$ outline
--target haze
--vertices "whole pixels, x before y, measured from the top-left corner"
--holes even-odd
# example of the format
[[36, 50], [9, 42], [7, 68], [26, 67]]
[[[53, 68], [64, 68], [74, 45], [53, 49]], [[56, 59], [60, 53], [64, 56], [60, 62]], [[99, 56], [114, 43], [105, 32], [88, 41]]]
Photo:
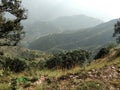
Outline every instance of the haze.
[[119, 2], [120, 4], [120, 0], [23, 0], [23, 6], [28, 9], [28, 14], [29, 18], [27, 19], [34, 21], [39, 20], [43, 21], [50, 20], [57, 17], [62, 16], [69, 16], [74, 15], [85, 14], [85, 15], [94, 17], [100, 19], [104, 21], [107, 21], [113, 19], [119, 18], [120, 14], [119, 9], [120, 7]]

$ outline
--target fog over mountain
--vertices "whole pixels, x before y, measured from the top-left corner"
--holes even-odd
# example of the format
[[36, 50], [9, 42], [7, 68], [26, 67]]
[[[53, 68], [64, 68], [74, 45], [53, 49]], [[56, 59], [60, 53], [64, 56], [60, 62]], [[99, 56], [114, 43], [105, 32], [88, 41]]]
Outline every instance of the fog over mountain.
[[[120, 1], [119, 0], [113, 1], [115, 0], [25, 0], [21, 3], [23, 3], [23, 8], [24, 6], [27, 10], [28, 8], [28, 18], [27, 20], [23, 22], [24, 28], [25, 26], [24, 30], [26, 31], [26, 36], [24, 40], [25, 44], [27, 44], [27, 45], [31, 42], [39, 38], [40, 37], [50, 34], [63, 32], [64, 31], [68, 33], [68, 32], [78, 30], [82, 30], [86, 28], [90, 28], [102, 23], [115, 19], [119, 18], [120, 14], [120, 12], [118, 12], [120, 7], [119, 5]], [[86, 16], [88, 17], [81, 17], [81, 15]], [[111, 24], [114, 25], [114, 24], [115, 23]], [[107, 28], [106, 26], [105, 30]], [[94, 29], [96, 29], [95, 27]]]
[[38, 21], [31, 23], [33, 22], [29, 23], [24, 23], [24, 27], [25, 25], [24, 29], [26, 32], [26, 36], [24, 40], [25, 41], [27, 45], [31, 42], [39, 38], [49, 34], [58, 33], [68, 33], [76, 31], [81, 30], [88, 28], [93, 27], [99, 24], [103, 23], [104, 22], [100, 20], [95, 18], [84, 15], [74, 15], [72, 16], [66, 16], [62, 17], [62, 16], [53, 20], [44, 22], [42, 21]]
[[120, 1], [118, 0], [113, 1], [115, 0], [23, 0], [23, 6], [28, 9], [28, 20], [34, 21], [39, 20], [45, 21], [46, 20], [50, 20], [57, 17], [61, 16], [65, 16], [78, 15], [83, 14], [100, 19], [105, 20], [103, 21], [107, 21], [117, 18], [119, 18], [120, 14], [120, 12], [118, 12], [120, 7], [119, 5]]
[[63, 50], [67, 50], [74, 49], [83, 48], [91, 50], [94, 50], [99, 48], [111, 42], [114, 42], [115, 40], [116, 39], [112, 37], [112, 35], [114, 31], [114, 22], [115, 24], [117, 20], [115, 19], [116, 20], [112, 20], [108, 22], [100, 24], [95, 27], [86, 29], [71, 33], [67, 34], [63, 33], [57, 34], [48, 35], [40, 38], [36, 40], [29, 44], [29, 47], [32, 49], [47, 51]]

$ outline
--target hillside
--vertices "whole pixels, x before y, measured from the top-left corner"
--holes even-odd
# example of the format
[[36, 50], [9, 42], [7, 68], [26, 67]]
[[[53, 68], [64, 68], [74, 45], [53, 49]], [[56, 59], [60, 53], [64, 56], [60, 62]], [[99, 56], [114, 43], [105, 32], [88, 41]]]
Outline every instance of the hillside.
[[38, 39], [29, 44], [29, 48], [38, 50], [49, 51], [63, 50], [76, 49], [80, 48], [93, 49], [98, 48], [110, 42], [111, 42], [115, 41], [113, 37], [112, 36], [112, 35], [114, 31], [114, 25], [116, 22], [116, 20], [111, 20], [111, 21], [104, 23], [103, 23], [92, 28], [82, 30], [67, 34], [67, 33], [54, 34], [45, 36]]
[[38, 61], [43, 60], [49, 57], [49, 54], [42, 52], [43, 51], [32, 50], [25, 48], [17, 46], [12, 47], [14, 46], [1, 46], [0, 49], [0, 53], [3, 54], [2, 57], [13, 58], [11, 59], [15, 58], [22, 59], [22, 60], [31, 61], [31, 62], [37, 60]]
[[50, 34], [56, 33], [60, 33], [65, 31], [67, 32], [71, 31], [75, 31], [79, 29], [82, 29], [95, 26], [101, 23], [102, 23], [102, 21], [98, 19], [90, 17], [83, 15], [75, 15], [73, 16], [68, 16], [62, 17], [62, 16], [58, 18], [54, 19], [50, 21], [40, 21], [32, 22], [26, 21], [28, 22], [23, 22], [24, 28], [24, 29], [26, 32], [26, 36], [24, 40], [23, 41], [26, 46], [32, 41], [33, 41], [39, 38], [40, 37]]
[[[3, 77], [1, 78], [0, 79], [0, 89], [3, 90], [9, 90], [11, 87], [13, 78], [18, 78], [17, 85], [16, 87], [19, 89], [24, 90], [54, 90], [52, 89], [59, 90], [119, 90], [120, 88], [120, 49], [118, 48], [114, 49], [111, 49], [110, 53], [104, 57], [96, 60], [94, 60], [90, 63], [83, 64], [85, 65], [83, 66], [77, 66], [74, 68], [67, 70], [68, 69], [63, 70], [59, 69], [45, 69], [39, 70], [41, 69], [32, 68], [29, 70], [19, 73], [14, 73], [7, 71], [10, 73], [4, 72], [3, 74], [3, 72], [0, 68], [0, 77]], [[23, 77], [25, 80], [27, 81], [23, 81]], [[31, 78], [31, 82], [30, 80]]]
[[[110, 52], [106, 57], [95, 60], [94, 60], [90, 63], [89, 63], [82, 67], [78, 67], [68, 70], [52, 70], [52, 72], [48, 70], [49, 71], [44, 72], [43, 70], [41, 78], [38, 81], [36, 85], [38, 87], [34, 88], [37, 90], [42, 89], [46, 89], [53, 90], [53, 88], [57, 89], [68, 90], [87, 90], [119, 90], [120, 88], [120, 56], [120, 50], [119, 48], [117, 49], [112, 49]], [[32, 88], [31, 86], [30, 88]]]
[[56, 27], [54, 24], [46, 22], [38, 21], [40, 22], [34, 22], [28, 23], [28, 24], [24, 22], [25, 23], [23, 23], [25, 27], [24, 28], [25, 32], [26, 30], [26, 36], [23, 41], [25, 45], [28, 45], [30, 42], [35, 40], [39, 38], [40, 37], [53, 33], [57, 33], [62, 31], [58, 28], [60, 27]]

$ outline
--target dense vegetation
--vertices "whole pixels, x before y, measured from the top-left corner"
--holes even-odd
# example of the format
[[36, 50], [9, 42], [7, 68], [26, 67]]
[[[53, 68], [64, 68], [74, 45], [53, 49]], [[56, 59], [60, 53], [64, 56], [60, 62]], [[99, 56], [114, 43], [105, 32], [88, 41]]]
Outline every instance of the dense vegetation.
[[66, 69], [70, 69], [76, 67], [74, 66], [79, 66], [84, 64], [85, 61], [89, 61], [91, 55], [89, 54], [91, 53], [85, 50], [79, 49], [81, 50], [77, 50], [66, 52], [62, 53], [64, 52], [56, 54], [53, 56], [53, 57], [46, 61], [46, 67], [49, 68], [53, 68], [60, 69], [61, 68]]
[[103, 58], [109, 54], [110, 50], [107, 48], [101, 48], [99, 52], [98, 52], [94, 58], [95, 59]]
[[[16, 46], [18, 43], [23, 37], [25, 32], [23, 30], [23, 26], [21, 25], [21, 21], [27, 18], [26, 13], [25, 15], [25, 10], [22, 6], [21, 8], [21, 1], [17, 0], [1, 0], [0, 3], [0, 45], [2, 46], [6, 46], [4, 45], [11, 46], [9, 45], [14, 46]], [[7, 17], [5, 17], [5, 14], [8, 13], [14, 16], [15, 17], [14, 19], [10, 19]]]
[[[5, 69], [9, 71], [17, 72], [21, 72], [27, 69], [29, 69], [29, 67], [31, 67], [36, 66], [33, 68], [37, 68], [36, 63], [39, 64], [38, 67], [39, 68], [41, 67], [39, 63], [40, 62], [41, 64], [43, 60], [44, 61], [50, 56], [52, 55], [48, 54], [47, 54], [43, 52], [32, 50], [30, 50], [26, 48], [16, 46], [12, 47], [14, 46], [4, 46], [0, 47], [0, 67], [1, 69]], [[17, 70], [15, 69], [21, 69], [19, 70], [15, 71]]]
[[120, 35], [119, 37], [120, 31], [120, 21], [119, 19], [115, 25], [114, 30], [113, 37], [116, 37], [116, 42], [119, 43], [120, 43]]
[[13, 59], [15, 60], [8, 58], [6, 58], [5, 63], [4, 62], [3, 67], [5, 70], [9, 70], [10, 68], [10, 71], [17, 72], [15, 73], [20, 72], [21, 72], [25, 70], [27, 67], [27, 66], [26, 62], [18, 59]]

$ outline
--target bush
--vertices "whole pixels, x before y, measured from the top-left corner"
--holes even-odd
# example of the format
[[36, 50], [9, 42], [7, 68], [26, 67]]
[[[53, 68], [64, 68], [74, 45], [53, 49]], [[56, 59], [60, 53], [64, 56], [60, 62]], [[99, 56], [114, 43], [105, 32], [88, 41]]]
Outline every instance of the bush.
[[115, 43], [109, 43], [106, 48], [110, 50], [116, 47], [118, 45]]
[[4, 64], [4, 68], [7, 69], [8, 68], [12, 71], [18, 73], [16, 72], [21, 72], [25, 70], [27, 66], [27, 64], [25, 63], [26, 62], [18, 59], [13, 59], [7, 58]]
[[37, 63], [33, 61], [32, 60], [29, 64], [29, 68], [33, 68], [37, 67]]
[[[62, 53], [60, 54], [56, 54], [51, 58], [46, 61], [45, 67], [50, 68], [48, 69], [57, 68], [60, 66], [61, 66], [62, 61], [62, 57], [61, 56], [65, 55]], [[61, 55], [62, 54], [64, 55]]]
[[115, 56], [116, 57], [120, 57], [120, 50], [118, 50]]
[[97, 59], [102, 58], [109, 54], [110, 50], [109, 48], [101, 48], [99, 52], [95, 55], [94, 59]]
[[81, 65], [87, 60], [90, 58], [90, 52], [89, 52], [85, 50], [79, 49], [81, 50], [77, 50], [66, 52], [62, 52], [54, 55], [53, 57], [46, 61], [46, 67], [50, 69], [55, 68], [69, 69], [76, 66], [77, 65]]
[[37, 63], [37, 67], [40, 69], [44, 69], [45, 67], [45, 60], [41, 60]]

